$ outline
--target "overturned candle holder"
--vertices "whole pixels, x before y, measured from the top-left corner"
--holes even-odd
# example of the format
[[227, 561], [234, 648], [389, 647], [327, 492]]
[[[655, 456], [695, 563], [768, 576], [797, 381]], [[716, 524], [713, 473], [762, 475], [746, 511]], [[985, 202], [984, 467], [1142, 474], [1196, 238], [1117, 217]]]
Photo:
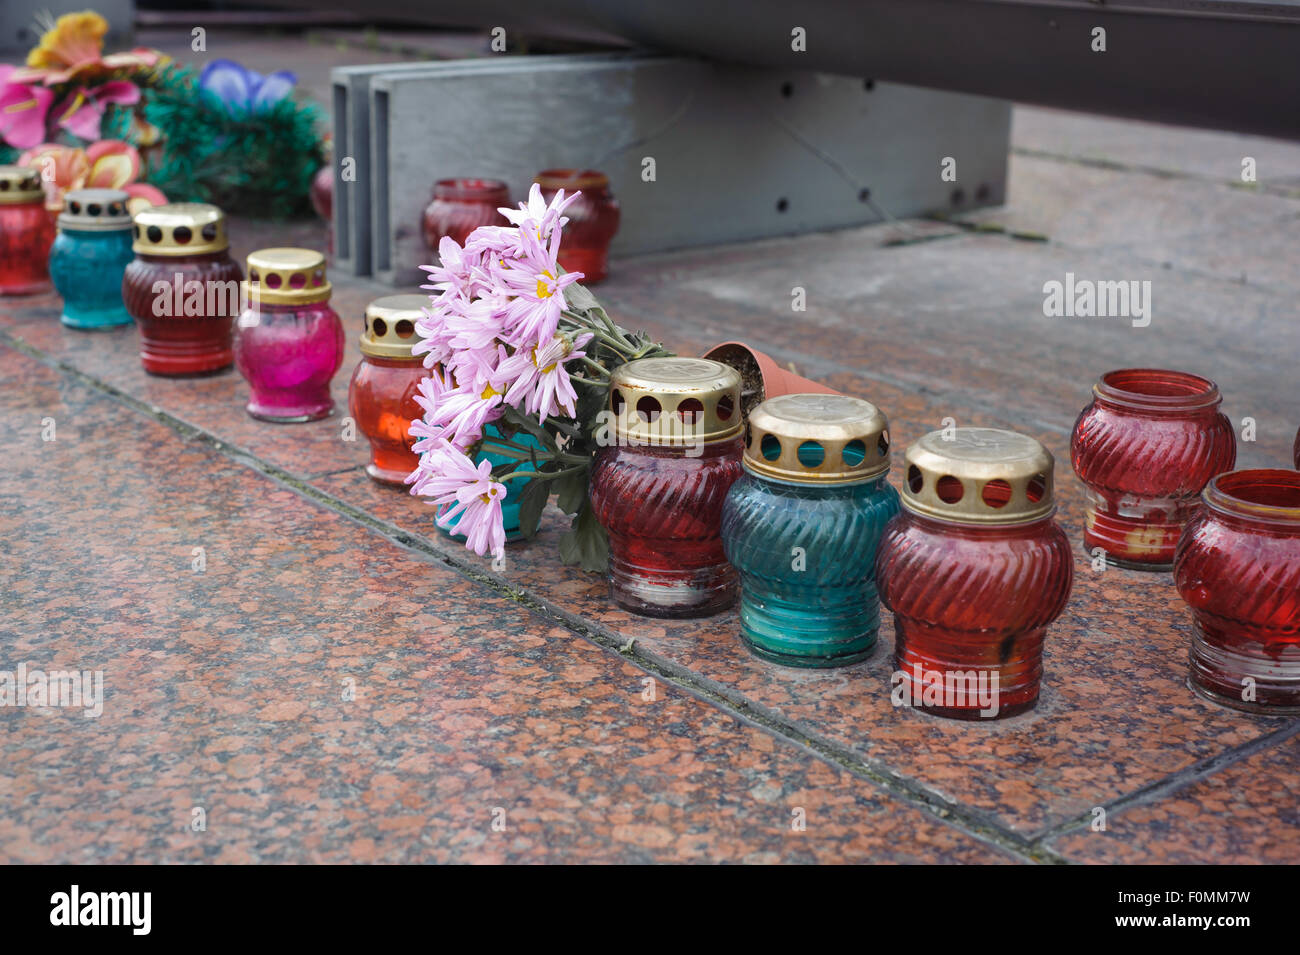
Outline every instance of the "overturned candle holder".
[[1124, 568], [1161, 571], [1172, 569], [1175, 548], [1183, 528], [1196, 509], [1201, 490], [1213, 476], [1233, 468], [1237, 449], [1232, 424], [1219, 410], [1221, 397], [1214, 381], [1179, 371], [1137, 368], [1106, 372], [1094, 386], [1094, 398], [1076, 420], [1071, 441], [1072, 464], [1087, 493], [1084, 546], [1091, 555], [1100, 549], [1108, 562]]
[[888, 522], [899, 512], [898, 495], [885, 481], [890, 465], [888, 424], [884, 415], [866, 400], [839, 395], [793, 394], [768, 399], [753, 410], [747, 424], [742, 476], [729, 491], [723, 513], [722, 532], [727, 556], [741, 577], [740, 623], [742, 640], [753, 653], [772, 662], [801, 667], [831, 667], [855, 663], [870, 655], [876, 643], [880, 613], [874, 573], [877, 545]]
[[1190, 684], [1201, 696], [1233, 708], [1264, 715], [1294, 716], [1300, 713], [1300, 470], [1264, 469], [1231, 471], [1213, 478], [1201, 493], [1202, 506], [1183, 532], [1175, 556], [1174, 578], [1179, 594], [1192, 610], [1194, 629], [1190, 651]]
[[240, 314], [242, 269], [230, 256], [225, 214], [215, 206], [197, 203], [175, 203], [143, 209], [134, 215], [133, 235], [134, 260], [127, 265], [122, 282], [123, 302], [140, 329], [141, 360], [145, 371], [153, 375], [179, 377], [209, 374], [229, 368], [234, 362], [232, 335], [234, 319]]
[[52, 288], [47, 264], [51, 246], [55, 236], [55, 226], [46, 207], [39, 169], [4, 164], [0, 169], [0, 295], [30, 295], [48, 291]]
[[425, 295], [406, 294], [382, 297], [373, 301], [366, 307], [359, 344], [362, 356], [349, 382], [349, 409], [358, 429], [370, 443], [370, 459], [366, 469], [368, 476], [380, 483], [401, 486], [418, 465], [419, 459], [412, 449], [415, 439], [409, 435], [410, 423], [422, 416], [423, 410], [415, 399], [421, 381], [428, 375], [421, 356], [412, 355], [412, 347], [420, 340], [414, 328], [430, 301]]
[[324, 256], [318, 251], [295, 248], [273, 248], [256, 251], [247, 257], [248, 279], [243, 285], [248, 306], [239, 318], [235, 349], [236, 364], [251, 388], [246, 411], [257, 419], [279, 423], [307, 422], [329, 416], [334, 407], [329, 384], [342, 363], [345, 344], [342, 321], [330, 305], [331, 286], [326, 275]]
[[896, 638], [893, 696], [896, 705], [911, 705], [937, 715], [961, 719], [1000, 718], [1027, 711], [1037, 703], [1043, 669], [1043, 645], [1047, 627], [1064, 610], [1073, 584], [1073, 559], [1067, 537], [1054, 520], [1053, 457], [1037, 440], [1013, 432], [982, 428], [959, 428], [927, 434], [906, 450], [902, 512], [888, 525], [878, 551], [877, 582], [883, 604], [894, 613]]
[[64, 302], [60, 320], [67, 327], [87, 330], [109, 328], [132, 324], [133, 320], [123, 301], [123, 278], [127, 265], [134, 259], [132, 219], [127, 207], [129, 195], [121, 190], [103, 189], [72, 190], [66, 194], [64, 208], [57, 221], [59, 232], [50, 252], [49, 271], [56, 288]]
[[611, 596], [617, 605], [643, 615], [665, 617], [706, 616], [729, 608], [736, 598], [737, 578], [724, 553], [721, 532], [722, 509], [728, 490], [740, 475], [743, 444], [739, 376], [733, 369], [712, 360], [674, 357], [632, 360], [614, 370], [609, 391], [609, 443], [597, 452], [592, 466], [590, 494], [594, 513], [609, 535]]

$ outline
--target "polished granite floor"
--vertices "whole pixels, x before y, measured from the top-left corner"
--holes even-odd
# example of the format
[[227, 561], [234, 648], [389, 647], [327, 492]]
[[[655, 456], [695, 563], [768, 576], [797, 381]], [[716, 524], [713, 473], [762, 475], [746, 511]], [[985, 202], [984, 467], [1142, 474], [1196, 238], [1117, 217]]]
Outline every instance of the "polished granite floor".
[[[182, 382], [148, 377], [140, 369], [135, 328], [89, 335], [60, 327], [57, 298], [0, 300], [0, 666], [103, 671], [103, 712], [0, 707], [0, 861], [512, 861], [1291, 862], [1300, 860], [1300, 721], [1247, 716], [1197, 699], [1185, 685], [1190, 620], [1167, 575], [1093, 569], [1078, 551], [1074, 597], [1048, 637], [1044, 694], [1035, 712], [990, 725], [955, 723], [889, 705], [891, 620], [871, 660], [843, 671], [802, 672], [765, 664], [741, 648], [734, 612], [692, 623], [643, 619], [613, 608], [601, 580], [558, 564], [560, 514], [550, 512], [536, 541], [512, 546], [501, 570], [437, 535], [428, 506], [365, 477], [365, 443], [345, 440], [339, 417], [292, 427], [258, 423], [243, 412], [247, 386], [236, 373]], [[1287, 466], [1300, 415], [1297, 230], [1300, 225], [1300, 146], [1018, 108], [1008, 205], [951, 222], [910, 222], [619, 261], [597, 294], [621, 323], [644, 328], [684, 355], [736, 337], [888, 412], [898, 449], [944, 421], [1015, 428], [1042, 439], [1058, 458], [1059, 521], [1078, 540], [1083, 498], [1068, 466], [1068, 433], [1099, 372], [1135, 363], [1178, 367], [1217, 379], [1231, 419], [1254, 418], [1257, 440], [1240, 445], [1241, 466]], [[1042, 284], [1066, 275], [1152, 281], [1152, 324], [1044, 317]], [[343, 410], [364, 303], [388, 289], [336, 275], [335, 304], [349, 327], [349, 354], [333, 388]], [[265, 245], [322, 245], [319, 224], [232, 223], [237, 254]], [[808, 310], [790, 321], [790, 288], [806, 288]], [[1260, 183], [1241, 187], [1242, 157], [1256, 157]]]

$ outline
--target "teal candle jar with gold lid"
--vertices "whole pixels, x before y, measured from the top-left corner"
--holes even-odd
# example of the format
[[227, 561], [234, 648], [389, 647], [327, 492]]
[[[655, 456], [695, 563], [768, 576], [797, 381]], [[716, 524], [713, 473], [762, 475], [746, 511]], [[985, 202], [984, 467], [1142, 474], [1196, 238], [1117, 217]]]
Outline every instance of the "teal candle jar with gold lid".
[[748, 420], [742, 477], [731, 487], [723, 509], [722, 534], [726, 555], [741, 578], [740, 620], [742, 641], [753, 653], [769, 661], [795, 667], [835, 667], [859, 662], [872, 654], [878, 635], [880, 608], [874, 573], [877, 546], [888, 523], [899, 511], [899, 495], [887, 482], [890, 443], [886, 416], [868, 401], [843, 395], [797, 394], [771, 398], [754, 408]]
[[50, 252], [49, 271], [52, 281], [64, 302], [61, 318], [62, 325], [78, 329], [104, 329], [133, 324], [134, 320], [126, 308], [123, 297], [123, 278], [127, 266], [133, 259], [132, 219], [127, 207], [129, 197], [124, 191], [109, 189], [82, 189], [68, 192], [64, 198], [64, 209], [57, 219], [58, 233]]

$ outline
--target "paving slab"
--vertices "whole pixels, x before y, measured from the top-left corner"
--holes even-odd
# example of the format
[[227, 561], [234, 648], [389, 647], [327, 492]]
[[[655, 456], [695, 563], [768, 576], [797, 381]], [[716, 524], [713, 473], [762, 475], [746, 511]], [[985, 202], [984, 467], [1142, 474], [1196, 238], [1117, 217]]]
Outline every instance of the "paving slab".
[[[5, 862], [818, 861], [989, 862], [1015, 858], [664, 682], [648, 686], [646, 672], [442, 565], [405, 550], [77, 380], [5, 347], [0, 349], [0, 452], [8, 463], [0, 479], [0, 535], [7, 542], [2, 596], [5, 669], [102, 671], [102, 711], [88, 719], [85, 708], [0, 707], [1, 860]], [[55, 441], [40, 437], [45, 417], [56, 421]]]

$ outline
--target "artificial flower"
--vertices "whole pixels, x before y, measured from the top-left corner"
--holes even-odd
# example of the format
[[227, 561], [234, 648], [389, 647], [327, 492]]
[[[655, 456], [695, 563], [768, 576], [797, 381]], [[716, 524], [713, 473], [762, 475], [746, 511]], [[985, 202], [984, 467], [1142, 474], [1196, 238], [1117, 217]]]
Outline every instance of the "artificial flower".
[[134, 84], [124, 80], [115, 80], [92, 89], [80, 88], [73, 91], [56, 110], [55, 120], [59, 126], [86, 140], [98, 140], [106, 104], [133, 105], [140, 100], [140, 91]]
[[104, 78], [118, 72], [133, 72], [157, 65], [163, 57], [155, 50], [137, 48], [127, 53], [103, 55], [103, 42], [108, 30], [108, 23], [101, 15], [90, 11], [62, 15], [45, 30], [37, 46], [29, 52], [25, 67], [15, 71], [12, 79], [23, 82], [42, 82], [47, 86], [60, 84], [76, 79], [82, 82]]
[[45, 137], [47, 114], [55, 96], [52, 92], [40, 86], [14, 81], [10, 79], [17, 68], [6, 64], [0, 64], [0, 139], [17, 149], [28, 149], [42, 142]]
[[265, 75], [249, 69], [234, 61], [223, 59], [210, 61], [204, 68], [199, 79], [199, 88], [216, 96], [232, 114], [238, 115], [258, 112], [290, 95], [296, 83], [296, 75], [288, 71], [278, 71]]
[[143, 204], [156, 205], [166, 203], [166, 198], [161, 191], [151, 186], [134, 181], [142, 169], [139, 154], [130, 144], [117, 140], [102, 140], [84, 149], [53, 143], [43, 143], [23, 153], [18, 160], [18, 165], [40, 168], [47, 191], [47, 208], [62, 209], [64, 193], [81, 188], [108, 188], [125, 190], [134, 201], [127, 204], [135, 211]]

